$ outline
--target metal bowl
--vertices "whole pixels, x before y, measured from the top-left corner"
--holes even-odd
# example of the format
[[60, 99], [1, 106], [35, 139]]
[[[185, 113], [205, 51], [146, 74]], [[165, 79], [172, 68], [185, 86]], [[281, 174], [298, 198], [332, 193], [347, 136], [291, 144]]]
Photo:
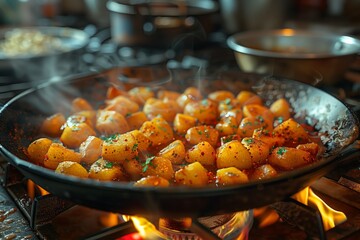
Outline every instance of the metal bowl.
[[340, 35], [329, 32], [314, 31], [308, 30], [281, 29], [269, 30], [250, 31], [234, 34], [227, 39], [227, 44], [234, 52], [236, 60], [240, 68], [245, 72], [253, 72], [290, 78], [315, 85], [334, 84], [338, 82], [344, 78], [344, 74], [356, 57], [360, 52], [360, 40], [350, 36]]
[[[43, 27], [38, 26], [34, 27], [5, 28], [0, 30], [0, 72], [10, 76], [13, 76], [24, 81], [39, 81], [48, 80], [61, 77], [75, 73], [80, 63], [80, 58], [81, 54], [88, 43], [89, 37], [87, 33], [81, 30], [64, 27]], [[10, 54], [6, 51], [9, 46], [2, 44], [6, 44], [9, 38], [5, 37], [13, 31], [16, 31], [26, 33], [34, 33], [34, 37], [39, 36], [52, 39], [56, 39], [56, 41], [43, 41], [48, 46], [44, 47], [44, 51], [36, 52], [19, 49], [17, 49], [15, 54]], [[33, 42], [27, 40], [24, 36], [29, 36], [25, 35], [15, 39], [17, 39], [16, 43], [12, 44], [11, 46], [15, 46], [26, 44], [33, 44]], [[59, 47], [51, 46], [56, 42]], [[41, 45], [42, 41], [38, 44]], [[32, 48], [24, 48], [28, 49]]]

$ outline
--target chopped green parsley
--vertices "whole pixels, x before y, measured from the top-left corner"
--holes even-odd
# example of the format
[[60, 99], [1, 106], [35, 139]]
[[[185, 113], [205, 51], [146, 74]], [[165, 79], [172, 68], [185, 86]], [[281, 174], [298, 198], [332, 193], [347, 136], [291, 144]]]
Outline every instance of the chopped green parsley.
[[278, 155], [282, 155], [287, 151], [285, 147], [280, 147], [277, 152]]
[[108, 137], [101, 137], [102, 140], [108, 143], [110, 143], [115, 140], [118, 136], [118, 134], [114, 134]]
[[152, 162], [153, 159], [155, 159], [155, 156], [149, 156], [142, 165], [143, 169], [142, 168], [142, 172], [146, 172], [148, 169], [149, 165], [154, 166]]
[[132, 150], [133, 152], [137, 150], [138, 146], [138, 143], [135, 143], [132, 148]]
[[249, 139], [244, 139], [244, 141], [246, 144], [250, 144], [254, 142], [255, 141], [251, 138], [247, 138]]
[[207, 99], [203, 99], [201, 102], [202, 105], [207, 106], [208, 106], [209, 103]]
[[231, 104], [231, 100], [232, 99], [228, 98], [224, 100], [224, 102], [226, 105], [230, 105]]
[[277, 118], [278, 123], [282, 123], [284, 120], [284, 118], [280, 116], [280, 117]]
[[113, 167], [113, 163], [111, 162], [107, 162], [104, 164], [104, 168], [108, 168], [109, 169]]

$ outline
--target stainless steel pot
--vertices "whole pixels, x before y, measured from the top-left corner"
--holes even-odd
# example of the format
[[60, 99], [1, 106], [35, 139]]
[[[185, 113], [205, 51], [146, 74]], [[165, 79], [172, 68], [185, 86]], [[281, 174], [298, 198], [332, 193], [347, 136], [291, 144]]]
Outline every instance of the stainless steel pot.
[[[226, 33], [231, 34], [244, 31], [259, 29], [271, 29], [284, 27], [285, 20], [289, 17], [289, 12], [292, 2], [287, 0], [274, 0], [270, 1], [264, 0], [253, 0], [249, 1], [233, 0], [219, 0], [220, 9], [222, 20], [222, 24], [224, 29]], [[262, 17], [255, 17], [260, 16]]]
[[109, 27], [110, 25], [110, 20], [109, 13], [107, 10], [106, 6], [107, 0], [84, 0], [84, 2], [86, 10], [86, 14], [90, 21], [95, 24], [99, 27]]
[[111, 0], [107, 2], [107, 7], [110, 13], [110, 20], [112, 39], [119, 44], [130, 45], [154, 46], [161, 47], [167, 47], [188, 39], [189, 38], [196, 41], [203, 41], [207, 39], [207, 34], [214, 28], [214, 15], [218, 10], [218, 5], [215, 1], [207, 0], [190, 1], [184, 0], [171, 1], [159, 0], [150, 1], [150, 0]]

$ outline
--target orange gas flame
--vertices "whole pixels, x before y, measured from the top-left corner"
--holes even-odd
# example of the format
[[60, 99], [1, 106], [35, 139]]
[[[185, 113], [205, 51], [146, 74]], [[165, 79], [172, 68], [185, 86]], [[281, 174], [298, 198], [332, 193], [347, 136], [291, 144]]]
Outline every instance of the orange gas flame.
[[[27, 192], [30, 199], [32, 199], [36, 198], [34, 197], [39, 195], [42, 196], [49, 194], [47, 191], [38, 185], [35, 184], [32, 180], [28, 180], [27, 183]], [[38, 192], [35, 191], [38, 190]]]
[[280, 217], [279, 216], [276, 211], [272, 209], [269, 207], [264, 207], [260, 208], [254, 209], [254, 217], [258, 219], [259, 222], [258, 225], [261, 228], [271, 225], [278, 221]]
[[142, 217], [138, 217], [132, 216], [130, 218], [142, 239], [147, 240], [157, 240], [168, 239], [167, 237], [157, 230], [155, 226], [149, 221], [146, 219]]
[[343, 222], [347, 219], [345, 214], [342, 212], [337, 211], [333, 209], [329, 206], [308, 187], [301, 191], [296, 194], [292, 196], [292, 198], [306, 205], [311, 206], [316, 206], [320, 213], [322, 218], [324, 230], [328, 230]]
[[[154, 226], [149, 220], [141, 217], [127, 216], [123, 216], [123, 220], [131, 219], [141, 238], [145, 240], [161, 239], [176, 239], [180, 238], [193, 239], [201, 239], [196, 234], [196, 230], [194, 229], [193, 220], [189, 218], [168, 219], [160, 218], [158, 226]], [[206, 227], [209, 227], [213, 233], [221, 238], [225, 238], [235, 232], [238, 234], [234, 240], [247, 240], [248, 238], [249, 231], [252, 225], [253, 216], [250, 210], [243, 212], [239, 212], [232, 215], [221, 215], [210, 217], [199, 218], [199, 223]], [[215, 224], [212, 228], [208, 225]], [[241, 230], [241, 232], [237, 231]]]
[[119, 218], [118, 214], [112, 213], [104, 213], [100, 216], [99, 220], [102, 226], [109, 227], [115, 226], [115, 225], [119, 224]]

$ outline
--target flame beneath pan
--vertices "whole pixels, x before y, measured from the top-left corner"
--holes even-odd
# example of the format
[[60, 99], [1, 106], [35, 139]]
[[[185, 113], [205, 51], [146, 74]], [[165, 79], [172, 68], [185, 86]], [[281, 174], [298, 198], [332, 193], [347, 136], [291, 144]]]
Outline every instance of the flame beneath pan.
[[346, 215], [342, 212], [333, 209], [328, 205], [318, 196], [312, 191], [310, 187], [307, 187], [293, 196], [294, 199], [308, 206], [316, 207], [320, 213], [321, 214], [324, 230], [328, 230], [343, 222], [347, 219]]

